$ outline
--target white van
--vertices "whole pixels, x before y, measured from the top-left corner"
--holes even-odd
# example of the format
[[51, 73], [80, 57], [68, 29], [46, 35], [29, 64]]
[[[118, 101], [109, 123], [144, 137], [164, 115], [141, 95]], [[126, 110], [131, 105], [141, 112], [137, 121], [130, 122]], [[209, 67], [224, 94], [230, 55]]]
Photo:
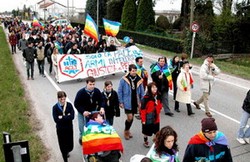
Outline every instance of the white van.
[[60, 26], [68, 25], [70, 22], [66, 19], [60, 19], [56, 20], [50, 24], [53, 26], [55, 26], [62, 25]]

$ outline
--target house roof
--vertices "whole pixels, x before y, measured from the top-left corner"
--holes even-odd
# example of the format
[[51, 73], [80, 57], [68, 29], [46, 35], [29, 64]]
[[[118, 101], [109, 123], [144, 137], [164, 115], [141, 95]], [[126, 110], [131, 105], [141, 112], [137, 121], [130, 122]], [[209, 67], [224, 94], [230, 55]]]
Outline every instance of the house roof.
[[54, 4], [57, 4], [61, 6], [66, 8], [66, 6], [53, 0], [42, 0], [37, 3], [39, 6], [39, 8], [46, 8]]

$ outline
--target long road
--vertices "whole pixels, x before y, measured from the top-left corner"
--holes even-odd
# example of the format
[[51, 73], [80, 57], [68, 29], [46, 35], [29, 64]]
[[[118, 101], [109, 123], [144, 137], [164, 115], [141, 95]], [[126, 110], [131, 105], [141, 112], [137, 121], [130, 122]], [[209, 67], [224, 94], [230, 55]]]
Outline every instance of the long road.
[[[56, 94], [58, 90], [62, 90], [67, 93], [69, 102], [73, 102], [76, 94], [79, 89], [85, 86], [85, 82], [69, 81], [58, 84], [55, 81], [53, 76], [48, 74], [48, 70], [49, 66], [47, 62], [45, 63], [46, 77], [39, 76], [37, 64], [35, 64], [35, 80], [27, 80], [26, 77], [26, 68], [25, 68], [21, 52], [19, 50], [18, 53], [13, 55], [13, 59], [16, 65], [17, 71], [23, 83], [32, 104], [31, 108], [41, 124], [40, 128], [38, 132], [46, 146], [51, 156], [49, 162], [62, 161], [61, 155], [57, 141], [55, 124], [52, 117], [52, 106], [57, 102], [57, 98]], [[250, 156], [250, 144], [242, 145], [236, 141], [236, 136], [242, 111], [241, 106], [248, 89], [250, 89], [250, 82], [245, 80], [223, 74], [221, 74], [216, 81], [209, 99], [209, 104], [213, 115], [220, 131], [224, 132], [228, 138], [234, 162], [245, 162]], [[187, 116], [186, 104], [180, 104], [180, 113], [178, 113], [173, 110], [174, 104], [172, 97], [172, 92], [170, 92], [170, 104], [171, 110], [175, 113], [173, 117], [166, 116], [162, 110], [160, 126], [171, 125], [178, 132], [178, 142], [180, 159], [182, 159], [188, 142], [191, 136], [200, 131], [200, 122], [205, 116], [204, 109], [198, 110], [193, 107], [195, 114], [194, 116]], [[125, 140], [123, 136], [125, 117], [124, 111], [121, 109], [121, 117], [115, 118], [114, 123], [114, 127], [121, 137], [123, 142], [124, 150], [122, 157], [122, 162], [129, 162], [130, 157], [136, 154], [147, 154], [148, 149], [143, 146], [143, 136], [141, 132], [141, 124], [140, 120], [135, 119], [131, 129], [133, 134], [133, 138], [129, 140]], [[82, 157], [81, 147], [78, 143], [78, 131], [77, 114], [74, 123], [74, 149], [70, 154], [69, 162], [82, 162]], [[125, 73], [117, 73], [115, 76], [111, 75], [107, 76], [106, 79], [101, 78], [97, 78], [96, 85], [101, 91], [103, 88], [104, 80], [112, 80], [114, 88], [117, 91], [119, 80]], [[200, 90], [198, 71], [199, 67], [194, 66], [193, 70], [194, 82], [194, 88], [192, 91], [192, 99], [195, 100], [199, 98], [202, 93]], [[151, 63], [156, 61], [158, 56], [145, 52], [144, 66], [148, 71]], [[152, 145], [152, 137], [148, 139]]]

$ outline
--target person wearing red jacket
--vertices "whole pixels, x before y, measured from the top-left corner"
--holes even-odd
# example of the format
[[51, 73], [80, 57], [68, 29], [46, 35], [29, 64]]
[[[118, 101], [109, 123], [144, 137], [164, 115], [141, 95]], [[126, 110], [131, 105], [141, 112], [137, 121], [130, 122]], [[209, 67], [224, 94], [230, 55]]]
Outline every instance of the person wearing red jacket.
[[157, 88], [156, 83], [152, 82], [147, 85], [147, 92], [145, 96], [143, 97], [142, 102], [141, 110], [140, 110], [142, 126], [142, 132], [144, 135], [144, 143], [143, 145], [147, 148], [149, 148], [148, 137], [148, 136], [152, 136], [152, 134], [156, 134], [160, 129], [160, 114], [162, 107], [162, 105], [160, 97], [159, 97]]
[[16, 53], [17, 38], [17, 37], [14, 31], [15, 30], [12, 30], [10, 35], [9, 36], [9, 42], [11, 46], [12, 54]]

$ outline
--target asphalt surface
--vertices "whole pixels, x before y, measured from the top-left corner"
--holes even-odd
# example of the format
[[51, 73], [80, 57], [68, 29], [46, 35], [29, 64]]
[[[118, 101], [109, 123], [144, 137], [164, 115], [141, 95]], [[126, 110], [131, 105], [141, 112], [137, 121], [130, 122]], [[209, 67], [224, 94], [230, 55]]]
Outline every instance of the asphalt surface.
[[[58, 90], [63, 90], [67, 93], [69, 101], [73, 102], [77, 91], [85, 85], [85, 81], [82, 82], [72, 81], [65, 82], [58, 84], [54, 81], [53, 76], [48, 75], [48, 63], [45, 64], [46, 73], [46, 77], [39, 76], [37, 66], [35, 63], [35, 80], [26, 80], [26, 69], [24, 65], [22, 55], [19, 50], [18, 53], [13, 55], [13, 60], [28, 96], [29, 96], [32, 104], [31, 108], [35, 114], [38, 120], [41, 124], [38, 133], [47, 148], [50, 155], [48, 162], [61, 162], [62, 159], [57, 140], [55, 124], [52, 117], [52, 107], [57, 101], [56, 94]], [[213, 115], [220, 131], [224, 132], [228, 139], [234, 162], [245, 162], [250, 156], [250, 144], [242, 145], [235, 141], [241, 115], [241, 107], [247, 91], [250, 89], [250, 81], [227, 75], [222, 73], [218, 76], [209, 99], [209, 104]], [[161, 127], [168, 125], [172, 126], [178, 133], [179, 154], [181, 160], [182, 158], [189, 138], [200, 130], [200, 121], [205, 117], [204, 109], [200, 110], [193, 108], [195, 115], [191, 117], [187, 115], [186, 105], [180, 103], [180, 108], [181, 112], [179, 113], [173, 111], [174, 102], [170, 91], [170, 105], [172, 112], [174, 112], [174, 117], [166, 116], [162, 110], [161, 116]], [[130, 157], [136, 154], [147, 154], [148, 149], [143, 146], [143, 136], [141, 132], [141, 124], [139, 120], [135, 119], [131, 129], [134, 137], [128, 141], [123, 138], [123, 134], [125, 117], [123, 110], [121, 110], [121, 117], [114, 119], [114, 127], [122, 139], [124, 148], [124, 153], [122, 156], [122, 162], [129, 162]], [[82, 162], [82, 156], [81, 147], [78, 143], [78, 131], [77, 114], [74, 123], [74, 133], [75, 143], [74, 149], [70, 154], [69, 162]], [[192, 91], [192, 99], [195, 100], [199, 98], [202, 93], [199, 88], [200, 87], [198, 74], [199, 66], [195, 66], [192, 70], [194, 77], [194, 88]], [[151, 53], [144, 52], [145, 59], [144, 65], [148, 71], [152, 62], [156, 61], [159, 55]], [[124, 74], [125, 73], [117, 73], [115, 76], [111, 75], [106, 77], [106, 80], [112, 80], [115, 90], [117, 90], [119, 81]], [[97, 78], [96, 85], [101, 91], [103, 88], [104, 78]], [[149, 138], [150, 144], [152, 144], [151, 138]]]

